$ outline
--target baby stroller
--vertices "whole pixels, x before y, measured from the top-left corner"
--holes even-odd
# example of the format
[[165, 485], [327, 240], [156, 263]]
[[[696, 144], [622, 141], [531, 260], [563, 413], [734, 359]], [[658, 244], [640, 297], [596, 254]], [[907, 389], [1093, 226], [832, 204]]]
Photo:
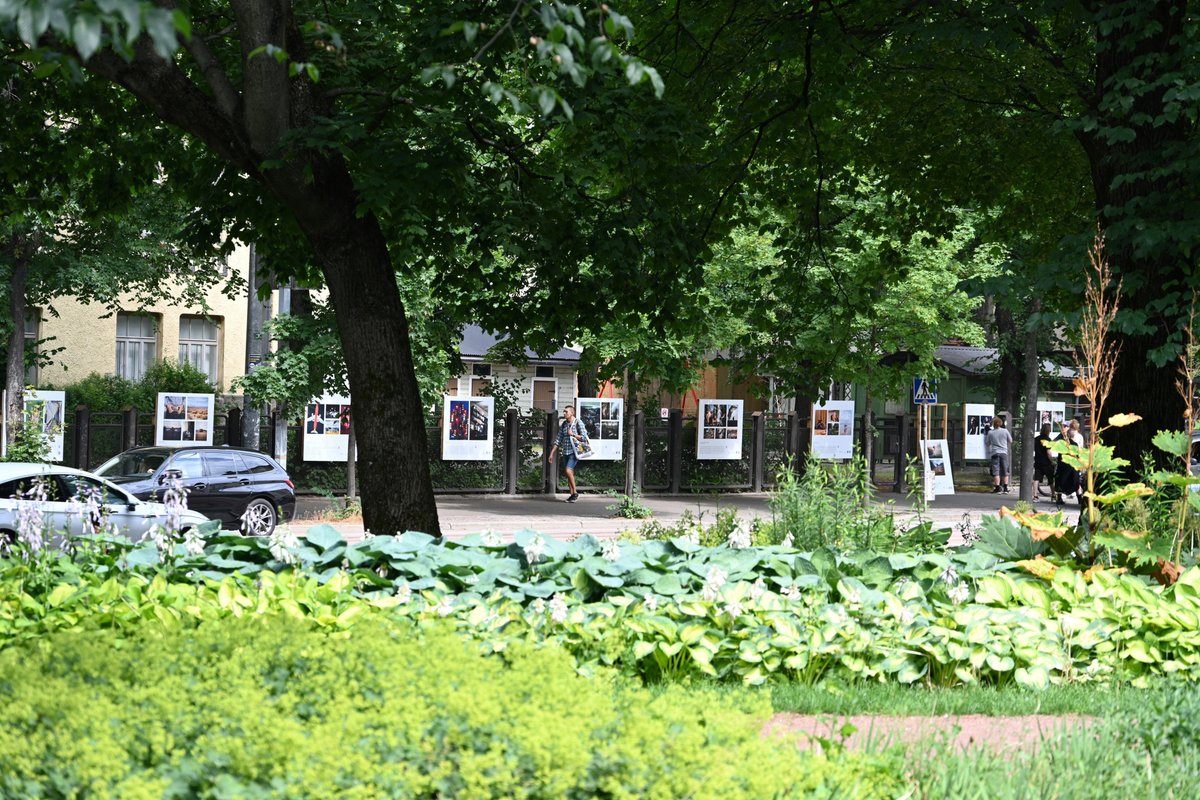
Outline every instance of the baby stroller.
[[1080, 504], [1084, 504], [1081, 494], [1080, 472], [1070, 465], [1060, 461], [1057, 466], [1053, 486], [1053, 499], [1057, 506], [1062, 506], [1064, 502], [1064, 496], [1075, 495]]

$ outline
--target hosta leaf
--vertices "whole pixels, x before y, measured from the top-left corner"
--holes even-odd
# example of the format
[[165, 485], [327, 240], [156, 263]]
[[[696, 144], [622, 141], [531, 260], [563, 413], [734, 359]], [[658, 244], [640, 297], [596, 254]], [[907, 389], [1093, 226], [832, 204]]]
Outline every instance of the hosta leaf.
[[339, 532], [331, 526], [327, 524], [321, 524], [309, 528], [305, 533], [303, 538], [321, 550], [327, 550], [335, 546], [343, 543], [343, 538]]
[[1016, 669], [1014, 676], [1016, 683], [1025, 688], [1040, 690], [1046, 689], [1050, 684], [1050, 677], [1049, 672], [1044, 666], [1029, 666]]
[[1039, 556], [1034, 559], [1018, 561], [1017, 566], [1041, 578], [1049, 580], [1053, 578], [1059, 566]]

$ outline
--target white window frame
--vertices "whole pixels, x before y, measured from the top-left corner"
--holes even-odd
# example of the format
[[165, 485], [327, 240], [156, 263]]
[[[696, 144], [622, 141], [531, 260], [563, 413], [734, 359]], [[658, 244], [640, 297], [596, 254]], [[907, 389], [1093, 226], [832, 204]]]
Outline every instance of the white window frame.
[[[220, 386], [222, 349], [221, 344], [222, 333], [221, 318], [198, 315], [180, 315], [179, 322], [178, 359], [180, 364], [189, 363], [207, 375], [211, 383]], [[213, 338], [194, 338], [192, 327], [192, 323], [200, 323], [211, 327]], [[199, 364], [193, 357], [206, 350], [210, 367], [205, 368], [202, 357]], [[189, 335], [185, 337], [185, 329]]]
[[[116, 341], [116, 363], [115, 374], [126, 379], [135, 381], [141, 378], [149, 367], [158, 360], [159, 354], [161, 326], [157, 315], [151, 315], [120, 311], [116, 317], [117, 328]], [[123, 368], [123, 364], [131, 359], [122, 356], [123, 346], [126, 350], [131, 346], [137, 347], [136, 364], [134, 370], [135, 374], [128, 374]], [[136, 320], [140, 331], [132, 335], [128, 332], [129, 323]], [[146, 335], [144, 331], [147, 322], [153, 331], [152, 335]], [[121, 334], [122, 322], [125, 322], [126, 332]]]

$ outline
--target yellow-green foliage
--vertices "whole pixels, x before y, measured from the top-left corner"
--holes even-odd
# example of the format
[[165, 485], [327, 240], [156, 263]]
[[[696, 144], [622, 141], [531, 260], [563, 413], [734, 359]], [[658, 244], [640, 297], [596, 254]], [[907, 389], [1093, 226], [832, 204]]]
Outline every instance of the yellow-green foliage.
[[609, 672], [580, 678], [563, 651], [515, 644], [499, 656], [480, 656], [475, 646], [449, 631], [361, 621], [351, 632], [324, 633], [309, 624], [276, 616], [208, 621], [193, 630], [165, 632], [154, 624], [130, 639], [113, 630], [64, 633], [0, 654], [0, 796], [13, 797], [572, 798], [761, 798], [794, 796], [891, 797], [903, 790], [895, 773], [874, 760], [834, 760], [799, 753], [791, 744], [760, 737], [766, 704], [748, 713], [716, 693], [669, 688], [657, 693], [626, 684]]

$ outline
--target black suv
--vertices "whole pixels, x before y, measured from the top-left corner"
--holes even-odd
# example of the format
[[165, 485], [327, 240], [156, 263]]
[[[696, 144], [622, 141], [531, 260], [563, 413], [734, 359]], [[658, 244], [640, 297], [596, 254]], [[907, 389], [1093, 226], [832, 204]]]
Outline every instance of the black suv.
[[180, 477], [187, 492], [188, 507], [214, 520], [220, 520], [224, 528], [242, 528], [250, 535], [269, 535], [279, 520], [291, 520], [295, 512], [295, 490], [287, 472], [273, 458], [253, 450], [224, 446], [204, 447], [140, 447], [125, 451], [102, 464], [95, 472], [139, 498], [161, 501], [168, 479]]

